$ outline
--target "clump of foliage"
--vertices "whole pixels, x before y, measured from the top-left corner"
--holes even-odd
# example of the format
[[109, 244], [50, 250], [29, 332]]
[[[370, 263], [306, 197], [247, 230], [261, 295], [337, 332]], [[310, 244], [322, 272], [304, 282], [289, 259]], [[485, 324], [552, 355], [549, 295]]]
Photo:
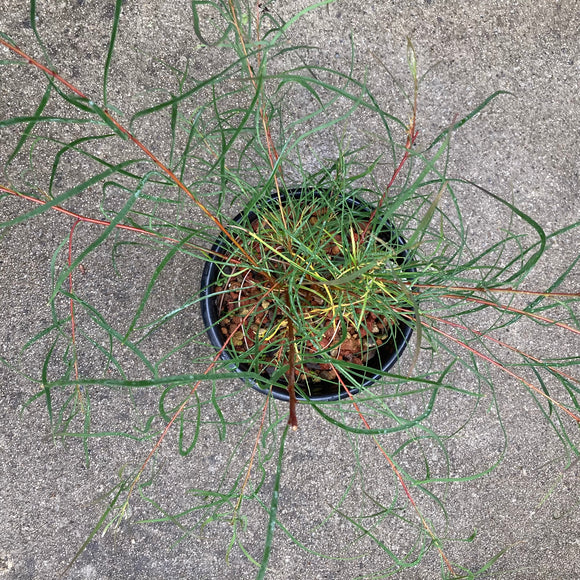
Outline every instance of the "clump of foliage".
[[[335, 515], [347, 522], [353, 542], [340, 557], [357, 557], [355, 540], [363, 538], [388, 561], [379, 570], [384, 576], [417, 565], [431, 549], [439, 554], [444, 575], [476, 574], [449, 560], [439, 527], [445, 528], [444, 494], [437, 485], [478, 478], [498, 466], [506, 447], [485, 470], [456, 478], [450, 473], [449, 434], [439, 432], [432, 411], [451, 402], [467, 409], [467, 423], [487, 392], [499, 429], [503, 431], [491, 368], [526, 388], [571, 455], [577, 454], [578, 393], [577, 356], [542, 359], [501, 337], [505, 330], [520, 323], [580, 335], [577, 313], [580, 294], [558, 291], [579, 260], [569, 264], [546, 289], [526, 290], [519, 287], [537, 264], [549, 242], [580, 224], [547, 235], [538, 223], [512, 203], [474, 183], [447, 173], [452, 134], [502, 93], [498, 91], [426, 144], [419, 137], [417, 101], [420, 84], [414, 48], [409, 41], [409, 122], [397, 118], [352, 74], [309, 62], [310, 49], [288, 45], [287, 31], [310, 7], [288, 22], [278, 19], [272, 6], [247, 7], [233, 0], [211, 2], [219, 17], [217, 50], [229, 49], [233, 57], [208, 78], [196, 79], [189, 69], [177, 70], [179, 89], [128, 115], [109, 95], [108, 85], [123, 2], [117, 1], [105, 66], [102, 98], [87, 94], [58, 74], [49, 62], [25, 52], [4, 32], [0, 44], [46, 77], [46, 89], [33, 113], [0, 121], [1, 130], [21, 130], [5, 165], [1, 204], [18, 199], [23, 213], [0, 224], [5, 229], [54, 211], [71, 220], [70, 234], [55, 250], [51, 265], [51, 324], [28, 340], [22, 350], [46, 345], [38, 374], [2, 361], [39, 384], [26, 406], [43, 399], [55, 438], [81, 438], [87, 458], [92, 437], [126, 437], [151, 443], [151, 451], [134, 471], [123, 471], [105, 512], [76, 557], [99, 530], [121, 523], [137, 494], [160, 512], [146, 521], [173, 522], [186, 537], [225, 519], [233, 524], [228, 553], [236, 546], [257, 565], [258, 577], [265, 577], [277, 528], [299, 547], [311, 550], [308, 539], [295, 538], [277, 511], [284, 494], [281, 479], [289, 427], [298, 428], [301, 413], [311, 412], [351, 442], [355, 477], [367, 498], [349, 513], [341, 508], [357, 485], [349, 481], [329, 510], [320, 505], [322, 525]], [[192, 489], [190, 507], [172, 515], [148, 496], [148, 469], [168, 431], [177, 430], [179, 454], [193, 457], [202, 435], [217, 434], [232, 455], [214, 485]], [[120, 318], [77, 290], [76, 275], [91, 255], [111, 250], [112, 264], [129, 244], [155, 265], [139, 297]], [[196, 287], [182, 303], [159, 310], [152, 297], [179, 257], [198, 266], [207, 260], [218, 266], [219, 277], [202, 292], [219, 306], [215, 327], [224, 342], [218, 352], [209, 351], [202, 324], [167, 347], [175, 321], [188, 317], [201, 300]], [[458, 191], [467, 187], [493, 201], [510, 215], [504, 232], [487, 247], [474, 249], [466, 232]], [[101, 392], [128, 393], [138, 407], [136, 392], [156, 393], [157, 404], [140, 423], [105, 429], [95, 418]], [[364, 480], [360, 445], [372, 440], [398, 492], [389, 506], [373, 496]], [[366, 381], [368, 365], [384, 342], [390, 345], [406, 326], [415, 332], [406, 352], [391, 370], [371, 369], [378, 382]], [[261, 554], [249, 553], [244, 532], [250, 515], [262, 509], [267, 515]], [[369, 117], [382, 132], [365, 145], [352, 145], [343, 135], [348, 127]], [[139, 135], [153, 121], [167, 125], [170, 150], [155, 152]], [[233, 407], [245, 409], [252, 383], [265, 391], [264, 403], [240, 419], [225, 416]], [[403, 526], [410, 538], [401, 550], [392, 549], [381, 535], [386, 525]], [[64, 159], [82, 160], [83, 174], [60, 188]], [[79, 224], [98, 225], [92, 240], [80, 251], [73, 235]], [[199, 42], [206, 45], [200, 11], [206, 2], [193, 2], [192, 17]], [[187, 372], [165, 371], [194, 344]], [[28, 154], [34, 180], [12, 170]], [[337, 395], [334, 400], [315, 400], [318, 382]], [[75, 201], [98, 196], [90, 211], [73, 211]], [[333, 146], [334, 159], [315, 153], [321, 139]], [[118, 159], [98, 151], [107, 142], [118, 142]], [[83, 371], [79, 363], [89, 352], [101, 363]], [[309, 103], [305, 115], [291, 111], [292, 98]], [[422, 501], [438, 510], [438, 516], [425, 516]], [[62, 133], [45, 131], [46, 126], [65, 127]], [[239, 449], [252, 439], [241, 462]], [[47, 114], [54, 101], [61, 112]]]

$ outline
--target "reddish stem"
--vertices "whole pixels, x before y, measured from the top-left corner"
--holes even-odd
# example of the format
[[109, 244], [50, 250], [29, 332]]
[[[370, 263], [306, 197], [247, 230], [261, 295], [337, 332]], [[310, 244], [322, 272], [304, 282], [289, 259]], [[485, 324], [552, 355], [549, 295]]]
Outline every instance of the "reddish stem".
[[[404, 282], [405, 284], [414, 288], [441, 289], [449, 291], [473, 291], [486, 293], [487, 292], [494, 293], [492, 292], [505, 293], [520, 294], [524, 295], [541, 296], [549, 297], [553, 296], [562, 297], [580, 297], [580, 293], [556, 292], [541, 292], [517, 289], [509, 287], [503, 288], [472, 287], [452, 286], [422, 284], [418, 284], [414, 282]], [[399, 281], [391, 281], [394, 283], [399, 283]]]
[[266, 399], [262, 412], [261, 421], [255, 441], [250, 460], [247, 472], [240, 490], [238, 501], [234, 509], [234, 514], [231, 523], [234, 524], [242, 502], [244, 492], [250, 477], [253, 464], [256, 454], [264, 424], [267, 410], [270, 400], [269, 402], [269, 395]]
[[7, 42], [0, 37], [0, 43], [13, 52], [25, 59], [28, 63], [33, 65], [57, 80], [78, 96], [84, 99], [89, 100], [87, 96], [57, 73], [34, 59], [17, 47]]
[[528, 359], [544, 366], [551, 371], [556, 374], [573, 382], [580, 384], [580, 380], [549, 365], [540, 359], [521, 350], [511, 345], [477, 330], [465, 326], [455, 322], [423, 313], [422, 318], [428, 318], [437, 322], [445, 324], [464, 331], [470, 332], [480, 337], [491, 341], [500, 346], [518, 354]]
[[423, 326], [449, 339], [472, 353], [478, 357], [495, 366], [522, 383], [528, 388], [534, 391], [554, 404], [571, 417], [578, 423], [580, 423], [580, 417], [575, 414], [560, 403], [546, 394], [540, 389], [522, 377], [518, 375], [499, 362], [470, 346], [466, 343], [447, 333], [431, 325], [428, 325], [423, 322]]
[[559, 327], [580, 335], [580, 330], [577, 329], [566, 324], [547, 317], [542, 316], [523, 310], [500, 304], [480, 298], [460, 295], [445, 294], [441, 297], [468, 301], [496, 308], [501, 311], [506, 311], [521, 315], [525, 317]]
[[[257, 267], [257, 264], [251, 255], [247, 253], [235, 238], [207, 208], [203, 203], [194, 196], [191, 192], [171, 170], [166, 166], [139, 140], [116, 120], [107, 109], [103, 109], [103, 113], [112, 124], [123, 134], [145, 153], [181, 190], [185, 192], [202, 211], [241, 252], [244, 256], [253, 266]], [[89, 100], [87, 96], [54, 71], [45, 66], [15, 46], [0, 38], [0, 43], [13, 52], [24, 58], [28, 63], [33, 65], [64, 85], [80, 97], [84, 99]]]
[[[157, 441], [151, 450], [141, 467], [128, 491], [127, 502], [147, 465], [161, 444], [167, 433], [172, 425], [183, 411], [187, 403], [196, 391], [203, 379], [199, 379], [191, 389], [187, 397], [173, 415]], [[203, 374], [206, 375], [213, 369], [226, 349], [232, 337], [247, 321], [253, 314], [257, 306], [257, 304], [252, 307], [248, 313], [237, 325], [227, 337], [222, 346], [214, 357], [212, 361], [206, 369]], [[271, 288], [266, 295], [274, 290], [276, 288]]]
[[[55, 205], [50, 208], [81, 221], [98, 225], [106, 226], [110, 226], [111, 222], [94, 218], [87, 217], [71, 211], [57, 205]], [[149, 236], [176, 244], [180, 243], [179, 240], [165, 236], [162, 236], [154, 232], [133, 226], [121, 224], [116, 224], [115, 228], [122, 229]], [[0, 190], [13, 195], [44, 206], [47, 202], [31, 196], [12, 190], [6, 186], [0, 185]], [[232, 263], [239, 263], [232, 258], [187, 242], [182, 245], [199, 251], [205, 254], [210, 254], [214, 256], [225, 260], [229, 258]]]
[[[295, 432], [298, 428], [297, 415], [296, 411], [297, 401], [295, 391], [295, 378], [296, 368], [295, 361], [296, 355], [294, 342], [295, 338], [294, 331], [294, 326], [290, 316], [287, 317], [288, 325], [288, 333], [289, 347], [288, 356], [289, 370], [287, 375], [289, 399], [289, 418], [288, 423]], [[287, 306], [290, 310], [290, 300], [287, 290], [285, 296]]]
[[[436, 538], [434, 533], [430, 528], [428, 524], [419, 510], [417, 505], [410, 493], [409, 489], [404, 480], [402, 475], [393, 461], [373, 435], [373, 440], [380, 451], [386, 459], [402, 487], [410, 503], [419, 517], [425, 529], [434, 541], [438, 551], [445, 563], [449, 571], [455, 576], [451, 563], [435, 540]], [[353, 396], [335, 367], [331, 365], [342, 387], [347, 393], [354, 407], [366, 428], [371, 431], [370, 425], [361, 411]]]
[[369, 228], [376, 214], [382, 206], [385, 200], [389, 190], [393, 184], [408, 158], [413, 145], [418, 135], [418, 131], [415, 131], [411, 138], [409, 136], [406, 146], [406, 150], [399, 164], [395, 170], [380, 199], [376, 207], [372, 211], [361, 237], [361, 242], [365, 238]]

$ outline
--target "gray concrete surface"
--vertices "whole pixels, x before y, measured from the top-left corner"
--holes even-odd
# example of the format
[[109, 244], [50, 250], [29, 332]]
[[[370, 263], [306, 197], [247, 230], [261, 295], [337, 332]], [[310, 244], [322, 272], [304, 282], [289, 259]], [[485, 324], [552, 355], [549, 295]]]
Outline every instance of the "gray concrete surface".
[[[423, 71], [433, 67], [422, 86], [418, 121], [423, 141], [498, 89], [510, 90], [514, 96], [501, 98], [458, 134], [453, 145], [455, 171], [515, 201], [550, 232], [580, 218], [580, 6], [574, 0], [374, 1], [340, 0], [305, 16], [293, 31], [295, 41], [321, 46], [320, 62], [346, 63], [350, 53], [349, 32], [353, 33], [358, 73], [368, 70], [368, 81], [385, 106], [400, 113], [405, 109], [390, 78], [377, 63], [374, 53], [404, 80], [406, 35], [413, 38]], [[580, 577], [579, 465], [572, 464], [547, 502], [540, 502], [557, 482], [565, 460], [563, 448], [521, 387], [496, 375], [500, 404], [511, 444], [504, 463], [488, 477], [451, 486], [448, 492], [449, 527], [444, 537], [461, 539], [478, 530], [474, 542], [447, 542], [449, 557], [476, 570], [501, 549], [512, 546], [490, 574], [495, 578], [574, 579]], [[98, 497], [115, 483], [117, 469], [146, 455], [149, 445], [107, 439], [91, 442], [91, 469], [86, 469], [80, 443], [51, 441], [48, 420], [40, 403], [20, 414], [22, 404], [36, 389], [29, 380], [0, 367], [0, 579], [55, 579], [103, 513]], [[171, 524], [137, 525], [131, 522], [147, 512], [145, 506], [125, 522], [116, 536], [96, 537], [68, 575], [73, 579], [253, 578], [256, 570], [236, 548], [225, 563], [229, 524], [218, 525], [170, 550], [179, 533]], [[55, 247], [68, 236], [71, 221], [49, 214], [9, 230], [0, 240], [0, 355], [37, 375], [44, 354], [40, 346], [19, 358], [20, 347], [49, 320], [50, 260]], [[174, 82], [152, 59], [153, 55], [180, 65], [191, 55], [202, 73], [212, 69], [212, 52], [199, 50], [192, 28], [189, 2], [125, 2], [111, 81], [112, 94], [130, 107], [144, 88]], [[337, 497], [353, 469], [347, 444], [313, 415], [303, 412], [300, 431], [289, 438], [280, 515], [298, 537], [309, 537], [313, 547], [332, 552], [349, 538], [339, 522], [310, 537], [323, 496]], [[86, 92], [98, 95], [114, 2], [38, 2], [38, 25], [57, 69]], [[187, 506], [186, 489], [208, 481], [229, 455], [228, 443], [218, 447], [217, 438], [203, 442], [195, 455], [184, 459], [176, 454], [174, 440], [162, 448], [154, 497], [172, 510]], [[111, 315], [126, 316], [149, 270], [147, 252], [129, 251], [122, 258], [126, 276], [115, 278], [106, 249], [88, 261], [83, 287]], [[385, 565], [375, 551], [355, 562], [319, 558], [296, 548], [278, 531], [271, 560], [270, 579], [346, 579], [370, 574]], [[489, 464], [501, 442], [496, 428], [489, 428], [484, 408], [451, 451], [455, 471], [460, 474]], [[16, 66], [0, 80], [0, 115], [32, 112], [43, 94], [40, 73]], [[0, 0], [0, 30], [40, 57], [29, 23], [27, 2]], [[580, 250], [577, 232], [552, 247], [532, 278], [529, 287], [544, 287]], [[200, 265], [176, 261], [172, 280], [164, 281], [165, 294], [156, 297], [160, 309], [181, 301], [197, 288]], [[500, 227], [489, 203], [470, 191], [462, 201], [470, 230], [485, 239], [490, 228]], [[516, 337], [518, 347], [535, 352], [579, 355], [578, 337], [551, 335], [547, 348], [540, 335], [522, 333]], [[391, 498], [392, 481], [382, 458], [370, 444], [360, 450], [375, 493]], [[440, 574], [436, 553], [429, 554], [417, 569], [400, 574], [400, 578], [436, 579]], [[103, 393], [103, 413], [113, 422], [131, 407], [110, 393]], [[261, 544], [252, 539], [266, 523], [262, 513], [257, 512], [244, 539], [257, 558]], [[165, 135], [150, 126], [143, 138], [163, 153]], [[23, 210], [17, 199], [1, 202], [2, 219]], [[433, 421], [453, 425], [451, 406], [434, 414]], [[301, 0], [273, 6], [289, 16], [305, 3]], [[578, 267], [563, 287], [572, 292], [580, 287]], [[84, 371], [96, 373], [101, 360], [81, 360]], [[258, 409], [262, 399], [248, 394], [248, 407]], [[187, 337], [187, 323], [171, 328], [180, 336]], [[95, 203], [83, 197], [79, 209], [90, 211]], [[228, 408], [231, 417], [242, 417], [247, 410]], [[0, 160], [10, 149], [11, 143], [0, 143]], [[179, 362], [186, 370], [189, 352]], [[396, 544], [400, 530], [390, 530]], [[193, 315], [190, 324], [200, 325], [199, 318]]]

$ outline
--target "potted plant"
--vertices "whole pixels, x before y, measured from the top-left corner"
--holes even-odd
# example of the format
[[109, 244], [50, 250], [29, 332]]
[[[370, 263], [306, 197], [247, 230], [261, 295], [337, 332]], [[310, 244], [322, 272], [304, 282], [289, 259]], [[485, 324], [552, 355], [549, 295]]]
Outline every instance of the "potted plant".
[[[402, 277], [407, 282], [413, 270], [404, 241], [383, 218], [372, 224], [378, 213], [353, 197], [345, 197], [335, 184], [295, 189], [261, 203], [258, 213], [240, 214], [233, 220], [241, 229], [236, 241], [243, 241], [245, 248], [237, 248], [225, 235], [212, 247], [213, 259], [207, 262], [202, 277], [202, 315], [211, 341], [226, 359], [236, 358], [236, 369], [257, 373], [264, 384], [252, 383], [258, 391], [291, 402], [291, 425], [297, 429], [296, 400], [323, 401], [334, 400], [358, 393], [358, 384], [367, 387], [380, 378], [372, 369], [386, 372], [395, 365], [410, 338], [412, 311], [407, 301], [384, 290], [386, 284], [400, 284], [393, 280]], [[218, 256], [226, 257], [221, 268]]]
[[[52, 258], [51, 322], [27, 341], [23, 351], [45, 344], [37, 391], [25, 404], [45, 400], [54, 437], [82, 437], [88, 462], [90, 436], [103, 431], [92, 423], [98, 388], [131, 393], [145, 390], [158, 394], [155, 410], [141, 423], [108, 430], [116, 435], [133, 437], [150, 446], [141, 463], [121, 472], [103, 515], [71, 561], [71, 566], [99, 531], [122, 523], [137, 495], [158, 511], [133, 520], [176, 523], [185, 538], [227, 520], [231, 525], [227, 556], [236, 548], [255, 564], [258, 577], [266, 577], [277, 528], [297, 546], [318, 551], [293, 535], [278, 512], [288, 483], [281, 485], [288, 431], [298, 429], [301, 414], [316, 417], [352, 442], [351, 466], [360, 462], [359, 447], [370, 441], [382, 460], [382, 479], [370, 488], [360, 475], [359, 499], [350, 504], [356, 485], [346, 482], [343, 494], [322, 505], [321, 527], [335, 516], [348, 526], [346, 557], [356, 557], [358, 542], [376, 554], [377, 570], [388, 573], [418, 565], [427, 553], [437, 554], [445, 576], [476, 574], [450, 558], [441, 532], [446, 514], [437, 485], [484, 475], [499, 464], [505, 447], [486, 466], [466, 475], [453, 476], [448, 445], [455, 433], [438, 433], [437, 410], [455, 404], [467, 410], [456, 425], [456, 434], [476, 412], [487, 388], [496, 410], [495, 382], [507, 377], [529, 391], [548, 423], [558, 429], [570, 450], [577, 450], [567, 428], [580, 420], [576, 354], [548, 360], [521, 350], [503, 335], [518, 323], [580, 335], [576, 311], [580, 295], [558, 289], [579, 261], [568, 264], [546, 289], [519, 288], [541, 258], [547, 243], [565, 230], [547, 236], [539, 224], [510, 201], [446, 170], [453, 133], [502, 93], [496, 92], [427, 142], [421, 142], [417, 118], [420, 79], [413, 44], [407, 46], [411, 85], [408, 123], [391, 114], [366, 85], [349, 73], [309, 62], [309, 50], [287, 44], [287, 31], [307, 9], [288, 22], [276, 18], [271, 6], [257, 5], [245, 13], [236, 1], [215, 2], [216, 50], [233, 50], [234, 57], [221, 69], [200, 80], [187, 69], [177, 72], [177, 87], [125, 117], [107, 91], [123, 4], [118, 0], [106, 58], [101, 102], [61, 76], [49, 62], [21, 49], [4, 33], [0, 44], [46, 76], [46, 91], [34, 113], [0, 122], [1, 129], [23, 128], [5, 164], [4, 198], [35, 208], [3, 221], [5, 229], [51, 211], [73, 217], [70, 233]], [[171, 515], [149, 492], [155, 456], [168, 433], [176, 429], [180, 455], [193, 458], [203, 436], [217, 428], [218, 438], [236, 437], [230, 457], [215, 482], [190, 488], [192, 503]], [[99, 310], [76, 289], [76, 274], [88, 258], [110, 245], [114, 261], [136, 238], [147, 259], [163, 251], [127, 320], [118, 320], [114, 311]], [[506, 226], [486, 247], [475, 247], [466, 230], [459, 191], [466, 188], [488, 197], [507, 218]], [[166, 311], [155, 309], [153, 294], [178, 257], [205, 267], [199, 283], [191, 284], [187, 297]], [[201, 304], [204, 321], [158, 355], [148, 347]], [[154, 116], [167, 118], [172, 150], [156, 153], [139, 135]], [[339, 131], [366, 121], [375, 132], [366, 144], [353, 144]], [[66, 155], [86, 161], [81, 181], [62, 185]], [[75, 209], [72, 203], [101, 185], [100, 215]], [[73, 233], [79, 223], [93, 223], [102, 229], [78, 251]], [[393, 520], [409, 533], [397, 549], [388, 545], [384, 527]], [[192, 344], [197, 349], [185, 372], [163, 369]], [[191, 15], [200, 44], [209, 47], [201, 15], [202, 3], [193, 2]], [[78, 366], [82, 345], [102, 362], [87, 375]], [[74, 137], [44, 133], [45, 121], [74, 129]], [[33, 159], [34, 179], [15, 169], [25, 152]], [[253, 543], [248, 513], [256, 515], [263, 532], [257, 548]], [[305, 104], [303, 113], [290, 115], [286, 105], [293, 98]], [[54, 97], [65, 110], [63, 115], [44, 112]], [[382, 503], [383, 484], [395, 491], [390, 503]], [[456, 374], [470, 375], [469, 387], [456, 385]], [[206, 331], [217, 350], [207, 350]], [[240, 461], [237, 454], [243, 442], [247, 450]], [[79, 339], [79, 317], [86, 325]], [[480, 564], [483, 573], [495, 559]], [[115, 149], [99, 150], [111, 140]]]

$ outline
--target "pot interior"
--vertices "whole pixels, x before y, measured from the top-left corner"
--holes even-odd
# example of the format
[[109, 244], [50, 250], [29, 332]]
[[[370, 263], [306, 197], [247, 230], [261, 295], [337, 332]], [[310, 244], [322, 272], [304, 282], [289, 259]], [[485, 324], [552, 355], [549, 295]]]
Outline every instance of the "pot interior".
[[[337, 400], [359, 392], [361, 385], [367, 387], [380, 379], [379, 371], [385, 372], [394, 366], [404, 350], [412, 332], [412, 327], [398, 320], [396, 325], [391, 329], [388, 339], [384, 340], [380, 346], [373, 346], [374, 355], [365, 362], [365, 371], [351, 369], [348, 375], [344, 374], [341, 378], [348, 390], [344, 389], [336, 377], [330, 380], [318, 376], [316, 381], [309, 379], [295, 382], [297, 400], [326, 401]], [[221, 317], [214, 292], [216, 284], [223, 275], [222, 265], [208, 260], [205, 265], [202, 277], [201, 302], [203, 319], [211, 342], [217, 349], [221, 349], [226, 341], [217, 323]], [[272, 369], [265, 368], [261, 373], [265, 380], [252, 377], [243, 377], [253, 388], [264, 394], [270, 393], [271, 374]], [[405, 245], [405, 240], [396, 234], [391, 224], [387, 222], [380, 237], [386, 243], [398, 249]], [[286, 378], [281, 375], [272, 388], [274, 398], [289, 401]], [[320, 194], [315, 190], [300, 188], [288, 191], [287, 195], [294, 198], [315, 197]], [[259, 218], [256, 213], [251, 211], [238, 214], [234, 219], [238, 223], [250, 224]], [[213, 246], [212, 252], [225, 253], [231, 242], [222, 234]], [[400, 267], [404, 267], [409, 261], [409, 256], [406, 250], [397, 250], [394, 258]], [[371, 208], [357, 199], [350, 198], [344, 201], [349, 205], [370, 212]], [[239, 364], [232, 367], [240, 373], [248, 373], [251, 365]], [[232, 360], [231, 352], [226, 348], [222, 354], [222, 359]], [[277, 198], [264, 203], [266, 208], [278, 202]], [[409, 266], [406, 270], [410, 272], [415, 270]]]

